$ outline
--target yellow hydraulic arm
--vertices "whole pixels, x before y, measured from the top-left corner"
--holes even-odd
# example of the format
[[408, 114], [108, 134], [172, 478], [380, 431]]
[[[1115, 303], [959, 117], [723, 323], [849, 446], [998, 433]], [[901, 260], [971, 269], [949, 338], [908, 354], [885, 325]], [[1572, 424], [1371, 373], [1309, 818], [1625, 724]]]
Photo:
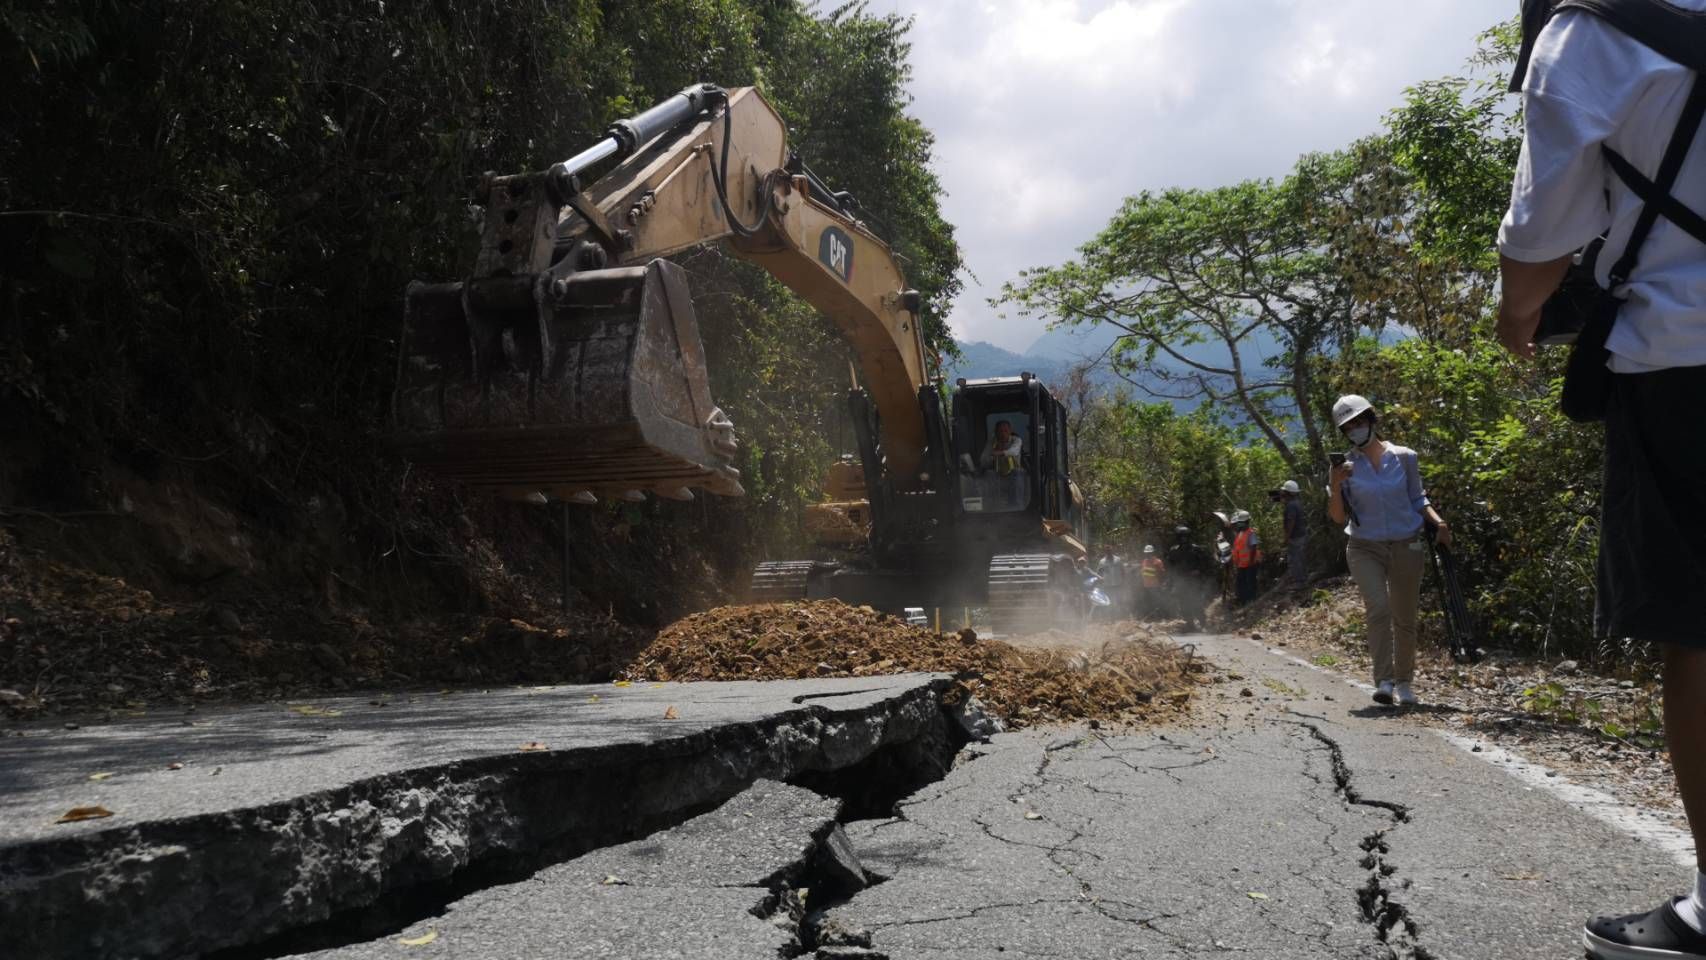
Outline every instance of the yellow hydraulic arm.
[[[732, 424], [711, 403], [697, 327], [681, 271], [662, 257], [723, 239], [734, 254], [758, 264], [828, 317], [854, 349], [865, 388], [880, 417], [884, 471], [896, 490], [918, 489], [930, 438], [918, 396], [928, 377], [917, 302], [889, 248], [789, 156], [783, 120], [755, 89], [700, 86], [618, 126], [600, 144], [542, 173], [489, 178], [482, 190], [487, 224], [472, 278], [454, 284], [415, 284], [409, 292], [395, 413], [398, 441], [412, 458], [468, 481], [523, 495], [636, 497], [639, 490], [684, 497], [693, 485], [724, 494], [739, 494]], [[614, 158], [616, 164], [590, 184], [582, 179]]]

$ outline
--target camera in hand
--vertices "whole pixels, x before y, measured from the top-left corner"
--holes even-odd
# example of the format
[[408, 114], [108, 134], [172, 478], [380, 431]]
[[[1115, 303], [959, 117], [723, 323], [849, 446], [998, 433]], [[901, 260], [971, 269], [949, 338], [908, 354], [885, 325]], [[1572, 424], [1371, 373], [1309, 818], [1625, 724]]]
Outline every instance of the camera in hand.
[[1616, 302], [1609, 291], [1600, 286], [1595, 276], [1595, 264], [1605, 239], [1600, 236], [1576, 254], [1559, 288], [1542, 306], [1540, 321], [1533, 338], [1535, 345], [1546, 346], [1573, 344], [1590, 319], [1607, 306], [1607, 301]]

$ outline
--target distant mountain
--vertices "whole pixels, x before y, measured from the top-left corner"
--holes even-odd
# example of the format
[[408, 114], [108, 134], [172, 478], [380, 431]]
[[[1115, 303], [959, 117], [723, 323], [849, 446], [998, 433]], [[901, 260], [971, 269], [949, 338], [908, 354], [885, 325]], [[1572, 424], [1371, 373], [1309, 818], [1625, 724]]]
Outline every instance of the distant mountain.
[[950, 381], [956, 378], [980, 378], [1017, 376], [1022, 372], [1030, 372], [1051, 386], [1063, 385], [1072, 366], [1072, 361], [1055, 357], [1016, 353], [983, 341], [957, 342], [962, 358], [950, 363], [947, 370]]
[[[1106, 361], [1107, 352], [1122, 333], [1117, 327], [1099, 326], [1095, 327], [1058, 328], [1045, 331], [1021, 354], [983, 341], [956, 341], [962, 357], [948, 366], [948, 379], [1014, 376], [1029, 371], [1053, 389], [1063, 387], [1073, 368], [1088, 361], [1096, 364], [1091, 371], [1091, 381], [1106, 392], [1123, 390], [1142, 400], [1151, 399], [1114, 374]], [[1173, 405], [1181, 414], [1197, 407], [1195, 401], [1174, 401]], [[1194, 348], [1190, 356], [1205, 348]]]
[[1044, 332], [1025, 351], [1026, 356], [1053, 358], [1063, 360], [1069, 364], [1101, 358], [1122, 333], [1117, 327], [1100, 325], [1098, 326], [1058, 327]]

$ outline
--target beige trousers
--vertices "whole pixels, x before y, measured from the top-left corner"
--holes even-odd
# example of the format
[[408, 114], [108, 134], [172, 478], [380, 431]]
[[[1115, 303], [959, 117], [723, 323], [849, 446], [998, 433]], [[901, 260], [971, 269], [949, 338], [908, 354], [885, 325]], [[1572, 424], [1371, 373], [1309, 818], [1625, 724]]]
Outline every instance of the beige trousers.
[[1373, 660], [1373, 678], [1376, 683], [1385, 680], [1408, 683], [1413, 680], [1416, 648], [1419, 593], [1426, 554], [1426, 543], [1419, 536], [1408, 540], [1394, 541], [1349, 540], [1346, 551], [1347, 563], [1365, 604], [1368, 644]]

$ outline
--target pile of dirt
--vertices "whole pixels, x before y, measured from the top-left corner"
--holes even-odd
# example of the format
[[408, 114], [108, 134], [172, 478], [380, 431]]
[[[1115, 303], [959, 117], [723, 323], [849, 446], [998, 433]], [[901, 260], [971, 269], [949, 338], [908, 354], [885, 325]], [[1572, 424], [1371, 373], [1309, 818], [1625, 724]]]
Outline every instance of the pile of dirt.
[[980, 638], [970, 628], [955, 634], [935, 633], [865, 607], [851, 607], [836, 600], [718, 608], [690, 616], [664, 629], [624, 671], [628, 679], [654, 681], [781, 679], [864, 676], [918, 671], [952, 673], [958, 680], [949, 697], [975, 696], [1011, 726], [1079, 720], [1134, 720], [1157, 711], [1183, 709], [1200, 667], [1179, 647], [1152, 637], [1133, 623], [1100, 628], [1110, 639], [1097, 643], [1076, 642], [1062, 633], [1059, 644], [1013, 644]]
[[312, 610], [281, 600], [253, 600], [240, 606], [168, 600], [120, 578], [94, 573], [23, 547], [0, 526], [0, 717], [26, 718], [63, 714], [125, 715], [156, 706], [295, 697], [367, 688], [480, 684], [608, 681], [653, 634], [592, 612], [529, 611], [527, 620], [490, 615], [425, 618], [397, 623], [375, 622], [360, 612]]

